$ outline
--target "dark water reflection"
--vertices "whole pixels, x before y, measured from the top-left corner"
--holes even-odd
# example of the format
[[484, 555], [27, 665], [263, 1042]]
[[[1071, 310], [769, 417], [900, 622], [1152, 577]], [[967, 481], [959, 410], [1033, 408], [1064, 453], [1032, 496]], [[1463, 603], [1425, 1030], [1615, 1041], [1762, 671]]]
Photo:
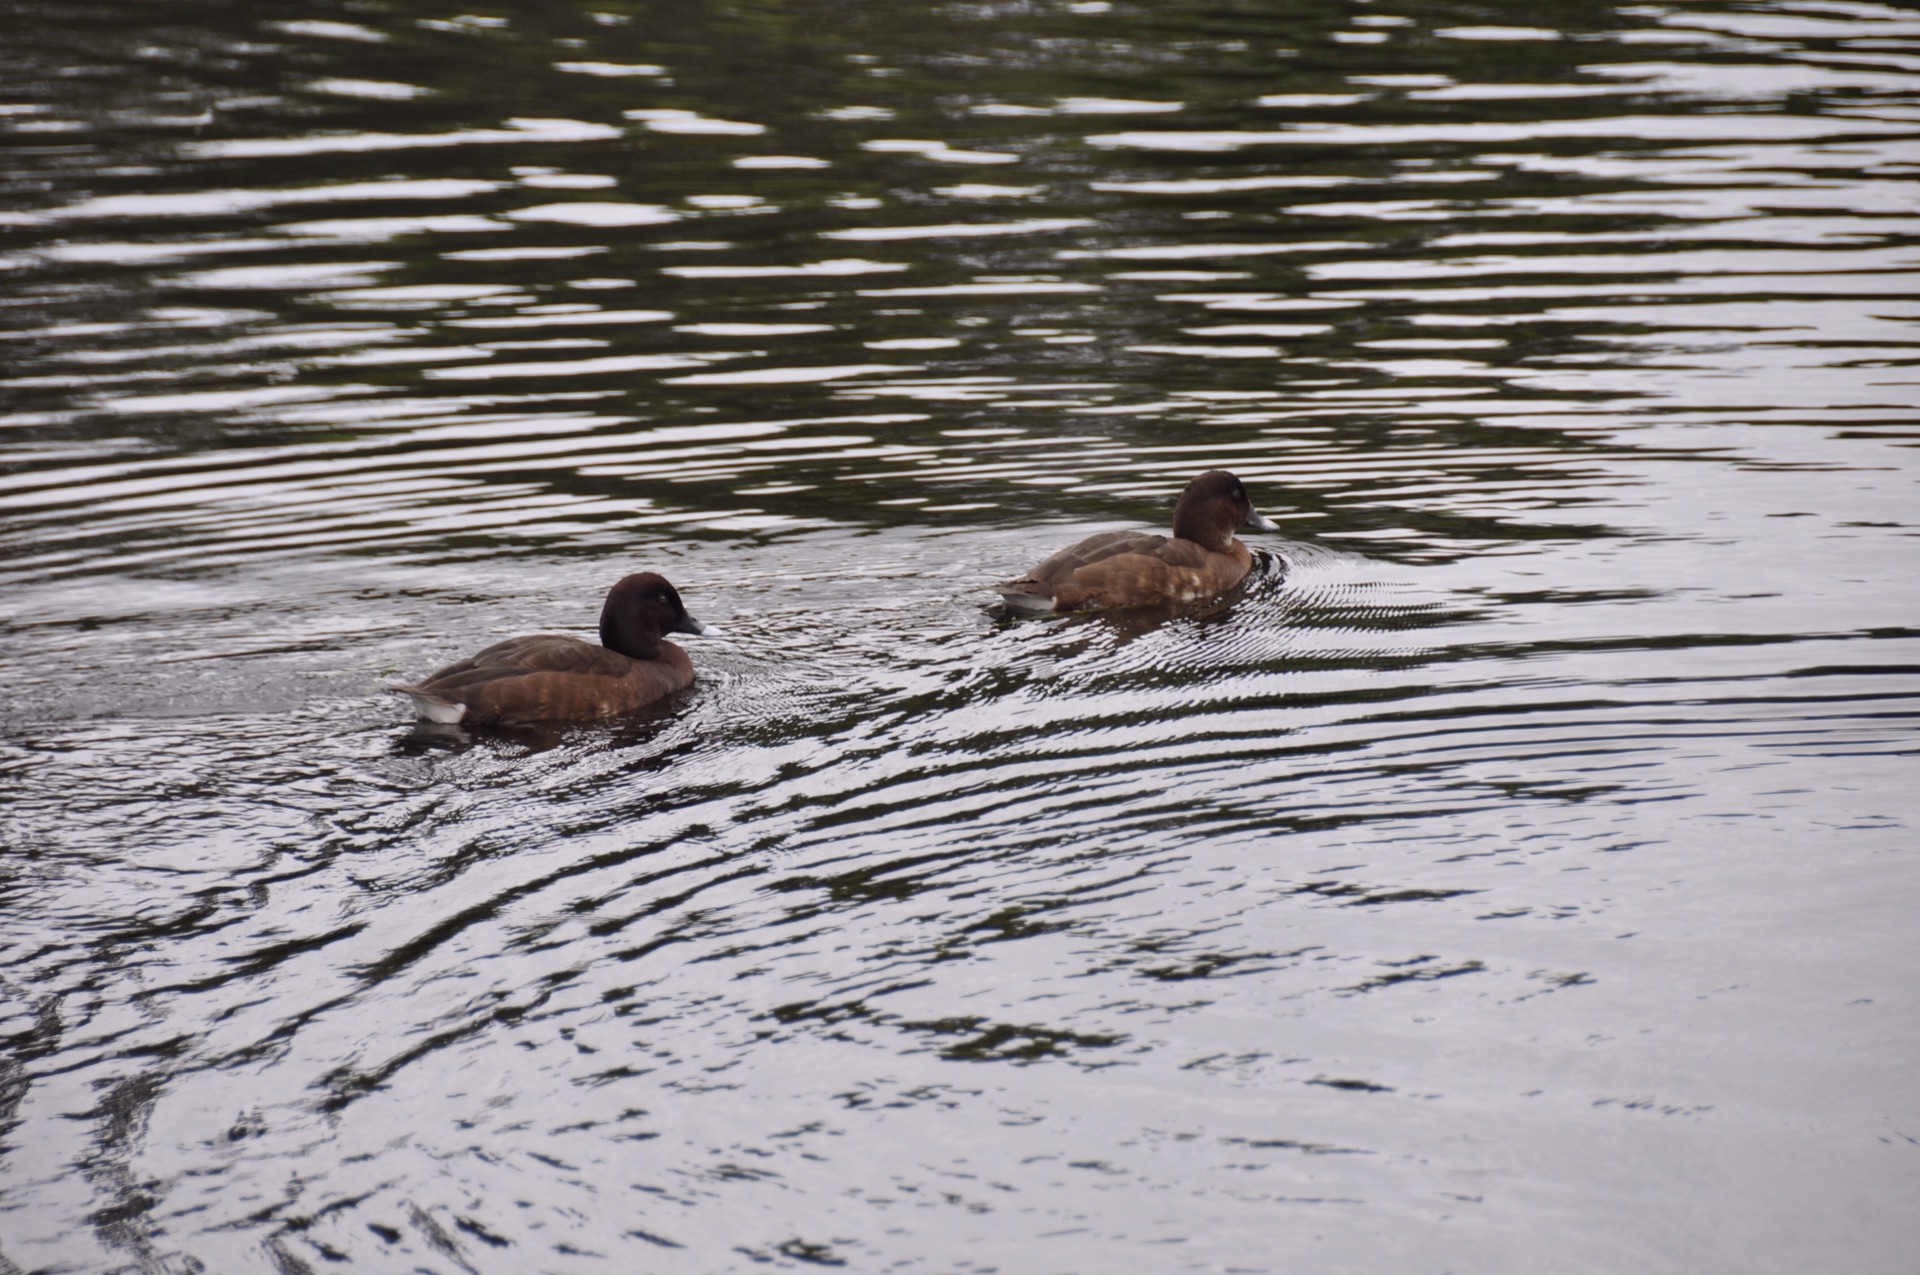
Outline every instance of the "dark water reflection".
[[[0, 1271], [754, 1269], [1523, 1271], [1905, 1269], [1920, 1178], [1913, 849], [1920, 20], [1879, 5], [1145, 5], [1004, 6], [0, 5], [0, 673]], [[662, 710], [613, 728], [489, 734], [413, 726], [382, 688], [512, 632], [588, 631], [610, 580], [640, 568], [665, 572], [718, 633], [689, 643], [702, 680]], [[1187, 477], [1227, 465], [1279, 523], [1245, 589], [1199, 612], [1008, 621], [986, 587], [1085, 531], [1163, 522]]]

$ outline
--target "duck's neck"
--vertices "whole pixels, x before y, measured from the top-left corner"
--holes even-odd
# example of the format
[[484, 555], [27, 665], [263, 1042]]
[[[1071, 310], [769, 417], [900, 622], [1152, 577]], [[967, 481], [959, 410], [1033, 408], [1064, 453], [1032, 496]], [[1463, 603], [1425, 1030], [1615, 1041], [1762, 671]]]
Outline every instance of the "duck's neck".
[[1214, 552], [1228, 552], [1234, 541], [1236, 523], [1221, 516], [1221, 509], [1217, 506], [1199, 507], [1183, 501], [1175, 513], [1172, 530], [1175, 537], [1195, 542]]
[[600, 626], [600, 641], [604, 647], [637, 660], [652, 660], [660, 657], [662, 649], [662, 638], [646, 625], [629, 622], [623, 625], [612, 617], [603, 615]]

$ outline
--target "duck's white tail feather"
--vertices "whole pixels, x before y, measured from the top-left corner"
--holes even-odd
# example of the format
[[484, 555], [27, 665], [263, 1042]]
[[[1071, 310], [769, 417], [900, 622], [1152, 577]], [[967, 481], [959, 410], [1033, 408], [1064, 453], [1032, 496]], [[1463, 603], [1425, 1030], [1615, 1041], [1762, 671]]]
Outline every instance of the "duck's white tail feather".
[[462, 720], [467, 710], [465, 705], [411, 687], [395, 686], [388, 688], [391, 692], [409, 697], [418, 716], [424, 720], [445, 724], [455, 724]]
[[1051, 596], [1004, 588], [998, 590], [1006, 605], [1011, 609], [1019, 612], [1036, 614], [1052, 612], [1056, 607], [1056, 602]]

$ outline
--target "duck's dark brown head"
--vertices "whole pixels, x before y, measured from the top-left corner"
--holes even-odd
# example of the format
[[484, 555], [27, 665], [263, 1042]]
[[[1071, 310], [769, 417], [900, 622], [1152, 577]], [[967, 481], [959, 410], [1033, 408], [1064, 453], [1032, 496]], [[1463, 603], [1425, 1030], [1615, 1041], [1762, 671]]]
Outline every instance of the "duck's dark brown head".
[[1237, 529], [1243, 526], [1262, 531], [1276, 531], [1278, 527], [1257, 513], [1240, 480], [1229, 471], [1214, 470], [1201, 474], [1189, 483], [1176, 508], [1173, 521], [1173, 533], [1177, 537], [1195, 542], [1218, 552], [1225, 552], [1231, 544]]
[[608, 594], [600, 618], [600, 639], [603, 646], [635, 659], [650, 660], [660, 657], [662, 637], [669, 632], [700, 634], [705, 628], [687, 612], [677, 592], [669, 582], [657, 573], [646, 572], [628, 575], [615, 584]]

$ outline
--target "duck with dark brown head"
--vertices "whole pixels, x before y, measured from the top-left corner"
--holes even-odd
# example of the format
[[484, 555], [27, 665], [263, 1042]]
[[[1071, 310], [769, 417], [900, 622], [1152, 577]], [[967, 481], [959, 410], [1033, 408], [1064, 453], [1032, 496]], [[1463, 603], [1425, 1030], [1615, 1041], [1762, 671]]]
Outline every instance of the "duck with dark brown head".
[[1241, 526], [1268, 533], [1279, 529], [1255, 510], [1240, 479], [1225, 470], [1203, 472], [1188, 484], [1174, 512], [1172, 537], [1137, 531], [1106, 532], [1086, 539], [1053, 555], [1022, 577], [994, 586], [1011, 609], [1037, 613], [1102, 608], [1195, 603], [1213, 598], [1240, 583], [1251, 569], [1252, 553], [1234, 534]]
[[660, 575], [649, 572], [625, 576], [609, 591], [600, 617], [600, 645], [563, 635], [545, 634], [508, 639], [445, 668], [418, 685], [389, 688], [410, 698], [420, 718], [437, 722], [487, 726], [593, 722], [633, 712], [693, 683], [695, 670], [685, 650], [663, 638], [667, 632], [701, 634], [705, 628], [687, 612], [675, 588]]

